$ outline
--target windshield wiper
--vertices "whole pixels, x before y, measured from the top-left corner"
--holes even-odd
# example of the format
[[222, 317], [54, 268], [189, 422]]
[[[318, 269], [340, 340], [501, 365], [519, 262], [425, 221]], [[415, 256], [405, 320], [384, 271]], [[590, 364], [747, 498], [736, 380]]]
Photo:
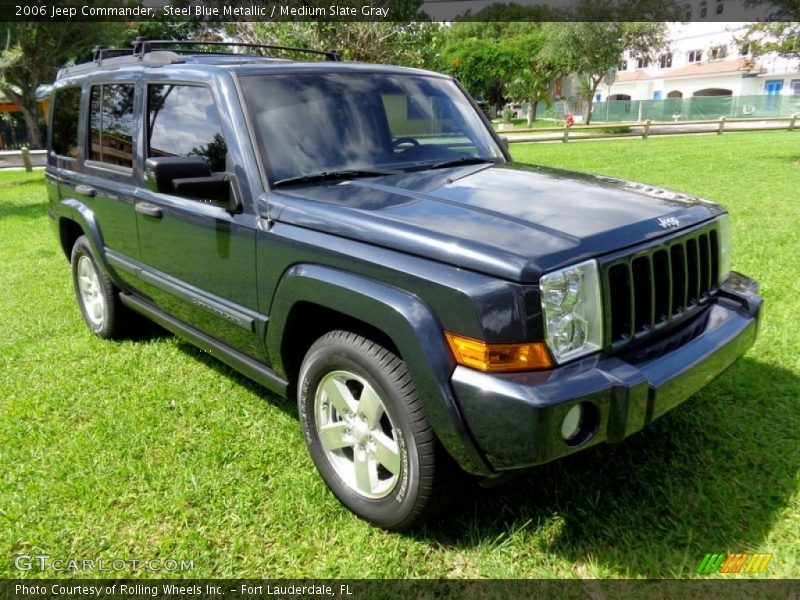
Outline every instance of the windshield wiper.
[[467, 156], [455, 159], [434, 163], [427, 168], [432, 169], [437, 169], [463, 165], [486, 163], [496, 163], [501, 162], [502, 159], [496, 158], [488, 158], [476, 156]]
[[318, 173], [288, 178], [283, 179], [273, 182], [273, 187], [294, 184], [307, 183], [345, 179], [382, 176], [396, 174], [398, 171], [353, 169], [353, 170], [326, 171]]

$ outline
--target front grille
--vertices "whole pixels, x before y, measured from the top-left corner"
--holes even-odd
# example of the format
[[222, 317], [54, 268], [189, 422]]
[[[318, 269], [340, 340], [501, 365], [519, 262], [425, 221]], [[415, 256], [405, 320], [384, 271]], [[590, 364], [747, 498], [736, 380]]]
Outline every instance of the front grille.
[[613, 347], [647, 335], [695, 312], [716, 293], [719, 276], [719, 243], [716, 223], [649, 246], [625, 256], [613, 258], [603, 265], [606, 338]]

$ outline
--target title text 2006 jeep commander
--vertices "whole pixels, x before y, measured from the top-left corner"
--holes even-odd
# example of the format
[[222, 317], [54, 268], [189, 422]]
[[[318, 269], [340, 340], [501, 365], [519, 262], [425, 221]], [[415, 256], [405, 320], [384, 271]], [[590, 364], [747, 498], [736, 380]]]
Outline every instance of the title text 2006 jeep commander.
[[186, 47], [139, 41], [126, 56], [98, 50], [94, 61], [61, 71], [55, 85], [47, 171], [50, 218], [71, 265], [78, 305], [88, 326], [101, 337], [119, 336], [134, 310], [173, 331], [277, 393], [297, 396], [302, 431], [317, 469], [338, 499], [358, 515], [388, 529], [408, 527], [429, 515], [441, 496], [452, 460], [468, 473], [487, 478], [556, 459], [600, 443], [621, 441], [684, 401], [741, 356], [754, 341], [761, 302], [755, 282], [730, 270], [731, 227], [721, 206], [674, 192], [619, 180], [515, 163], [474, 102], [452, 78], [421, 70], [339, 62], [335, 53], [320, 53], [330, 61], [302, 62], [237, 54], [193, 52]]

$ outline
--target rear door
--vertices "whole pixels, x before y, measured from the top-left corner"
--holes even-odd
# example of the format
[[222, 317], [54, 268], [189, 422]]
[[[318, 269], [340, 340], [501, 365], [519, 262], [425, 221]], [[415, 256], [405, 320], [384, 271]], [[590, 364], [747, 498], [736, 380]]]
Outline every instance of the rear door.
[[[126, 75], [105, 80], [95, 80], [84, 85], [81, 115], [86, 125], [80, 129], [85, 137], [75, 147], [66, 149], [66, 156], [57, 156], [58, 173], [61, 199], [75, 201], [87, 209], [100, 234], [100, 240], [108, 257], [120, 259], [115, 264], [136, 262], [139, 258], [139, 248], [133, 202], [136, 189], [133, 170], [135, 144], [140, 133], [134, 116], [137, 103], [141, 101], [135, 76]], [[118, 269], [119, 276], [129, 284], [135, 284], [135, 278], [130, 271]], [[72, 117], [78, 121], [78, 112]]]
[[[263, 347], [256, 335], [257, 304], [255, 266], [255, 217], [247, 211], [236, 213], [207, 202], [201, 197], [192, 198], [156, 192], [142, 186], [136, 194], [136, 212], [142, 265], [140, 286], [157, 305], [174, 316], [223, 342], [257, 358], [263, 358]], [[211, 87], [192, 82], [180, 83], [153, 80], [145, 83], [144, 132], [144, 157], [200, 156], [206, 159], [213, 172], [232, 171], [228, 153], [228, 140], [223, 128], [218, 105]]]

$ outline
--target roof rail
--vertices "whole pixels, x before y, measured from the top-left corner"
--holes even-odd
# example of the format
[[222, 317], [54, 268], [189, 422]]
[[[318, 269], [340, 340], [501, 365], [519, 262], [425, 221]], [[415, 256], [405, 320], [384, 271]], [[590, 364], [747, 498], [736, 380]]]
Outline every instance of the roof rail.
[[91, 60], [94, 62], [98, 62], [113, 55], [129, 55], [133, 53], [133, 47], [121, 48], [110, 48], [100, 45], [96, 45], [92, 51], [92, 56]]
[[261, 49], [296, 52], [306, 53], [316, 55], [324, 56], [327, 61], [342, 61], [341, 54], [337, 51], [331, 50], [325, 51], [296, 47], [251, 43], [193, 40], [147, 40], [139, 36], [134, 43], [133, 51], [132, 52], [134, 56], [141, 56], [150, 51], [155, 47], [163, 48], [173, 46], [201, 46], [224, 47], [237, 47]]

